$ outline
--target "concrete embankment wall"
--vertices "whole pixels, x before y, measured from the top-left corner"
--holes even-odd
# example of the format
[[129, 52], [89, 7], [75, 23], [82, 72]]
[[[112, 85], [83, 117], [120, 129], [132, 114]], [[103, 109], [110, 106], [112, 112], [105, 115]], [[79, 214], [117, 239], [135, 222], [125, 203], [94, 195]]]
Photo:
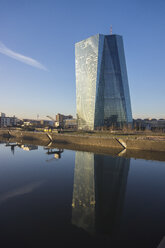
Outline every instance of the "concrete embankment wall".
[[85, 145], [99, 147], [112, 148], [116, 148], [121, 149], [125, 148], [128, 150], [137, 149], [135, 150], [154, 151], [165, 151], [165, 140], [159, 140], [155, 139], [153, 140], [145, 138], [139, 138], [137, 139], [129, 137], [130, 138], [110, 137], [102, 137], [96, 136], [98, 137], [88, 136], [72, 136], [61, 134], [57, 135], [52, 136], [55, 141], [59, 141], [67, 143], [75, 144], [80, 145]]
[[161, 140], [157, 139], [159, 140], [153, 139], [153, 140], [145, 138], [140, 138], [142, 139], [126, 139], [125, 141], [127, 145], [127, 149], [135, 149], [145, 151], [160, 151], [165, 152], [165, 140]]
[[164, 152], [165, 150], [165, 140], [162, 140], [156, 137], [152, 139], [144, 136], [144, 137], [131, 138], [130, 136], [128, 137], [118, 137], [114, 136], [110, 137], [95, 136], [81, 135], [76, 135], [49, 133], [49, 134], [42, 132], [35, 132], [16, 130], [0, 130], [0, 136], [6, 137], [11, 138], [9, 137], [14, 137], [21, 140], [36, 140], [45, 142], [49, 142], [48, 143], [52, 140], [53, 143], [68, 145], [74, 145], [76, 148], [76, 145], [80, 147], [83, 146], [93, 147], [108, 148], [123, 149], [124, 147], [128, 150], [137, 149], [135, 150], [152, 151], [160, 151]]

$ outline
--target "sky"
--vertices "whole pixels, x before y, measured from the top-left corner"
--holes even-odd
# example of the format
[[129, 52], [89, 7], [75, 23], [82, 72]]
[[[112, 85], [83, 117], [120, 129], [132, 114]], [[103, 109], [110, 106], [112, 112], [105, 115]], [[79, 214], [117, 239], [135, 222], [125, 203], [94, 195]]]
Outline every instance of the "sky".
[[61, 0], [0, 0], [0, 112], [4, 112], [8, 116], [15, 116], [22, 118], [47, 119], [46, 115], [54, 118], [57, 113], [76, 115], [75, 57], [75, 43], [98, 33], [103, 34], [110, 34], [110, 27], [112, 24], [112, 32], [123, 36], [126, 61], [132, 108], [133, 118], [165, 118], [165, 13], [165, 0], [159, 0]]

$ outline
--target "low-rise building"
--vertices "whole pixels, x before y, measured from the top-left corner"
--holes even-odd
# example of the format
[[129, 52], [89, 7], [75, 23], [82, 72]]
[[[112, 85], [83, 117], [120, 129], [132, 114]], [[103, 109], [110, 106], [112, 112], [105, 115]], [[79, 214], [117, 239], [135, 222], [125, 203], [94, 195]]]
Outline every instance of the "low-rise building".
[[48, 126], [49, 126], [53, 127], [54, 125], [54, 121], [50, 120], [41, 120], [40, 123], [43, 127]]
[[64, 128], [68, 128], [77, 129], [77, 119], [73, 119], [75, 118], [71, 119], [68, 119], [64, 120]]
[[64, 121], [67, 119], [71, 120], [72, 118], [73, 120], [73, 116], [71, 115], [65, 115], [58, 113], [56, 116], [56, 122], [57, 122], [60, 124], [58, 125], [64, 127]]
[[12, 117], [8, 117], [4, 114], [6, 113], [1, 113], [0, 118], [0, 125], [1, 129], [3, 127], [10, 127], [18, 125], [17, 124], [18, 119], [14, 116]]
[[156, 130], [160, 130], [165, 131], [165, 119], [158, 119], [152, 118], [154, 119], [149, 118], [147, 119], [134, 119], [133, 121], [133, 125], [135, 129], [140, 130], [152, 130], [152, 131]]
[[4, 112], [3, 114], [1, 111], [1, 117], [5, 117], [6, 116]]

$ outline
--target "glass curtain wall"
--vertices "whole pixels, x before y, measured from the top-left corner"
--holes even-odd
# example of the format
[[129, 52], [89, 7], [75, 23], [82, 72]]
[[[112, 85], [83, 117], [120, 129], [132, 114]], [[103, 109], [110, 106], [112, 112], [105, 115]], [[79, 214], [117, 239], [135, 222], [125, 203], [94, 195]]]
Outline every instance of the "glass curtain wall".
[[87, 129], [92, 130], [98, 127], [115, 125], [116, 126], [122, 126], [126, 124], [132, 123], [132, 115], [128, 82], [124, 50], [122, 37], [118, 35], [102, 35], [98, 34], [80, 42], [75, 44], [76, 66], [76, 99], [77, 109], [78, 129]]

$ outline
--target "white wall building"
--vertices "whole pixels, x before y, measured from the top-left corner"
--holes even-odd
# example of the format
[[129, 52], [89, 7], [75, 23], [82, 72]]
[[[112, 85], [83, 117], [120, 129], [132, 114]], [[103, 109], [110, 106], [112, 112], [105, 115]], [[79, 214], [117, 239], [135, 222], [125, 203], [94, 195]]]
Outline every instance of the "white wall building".
[[15, 126], [17, 123], [17, 118], [15, 116], [11, 117], [6, 117], [5, 113], [2, 113], [1, 111], [0, 120], [0, 127], [8, 127]]

